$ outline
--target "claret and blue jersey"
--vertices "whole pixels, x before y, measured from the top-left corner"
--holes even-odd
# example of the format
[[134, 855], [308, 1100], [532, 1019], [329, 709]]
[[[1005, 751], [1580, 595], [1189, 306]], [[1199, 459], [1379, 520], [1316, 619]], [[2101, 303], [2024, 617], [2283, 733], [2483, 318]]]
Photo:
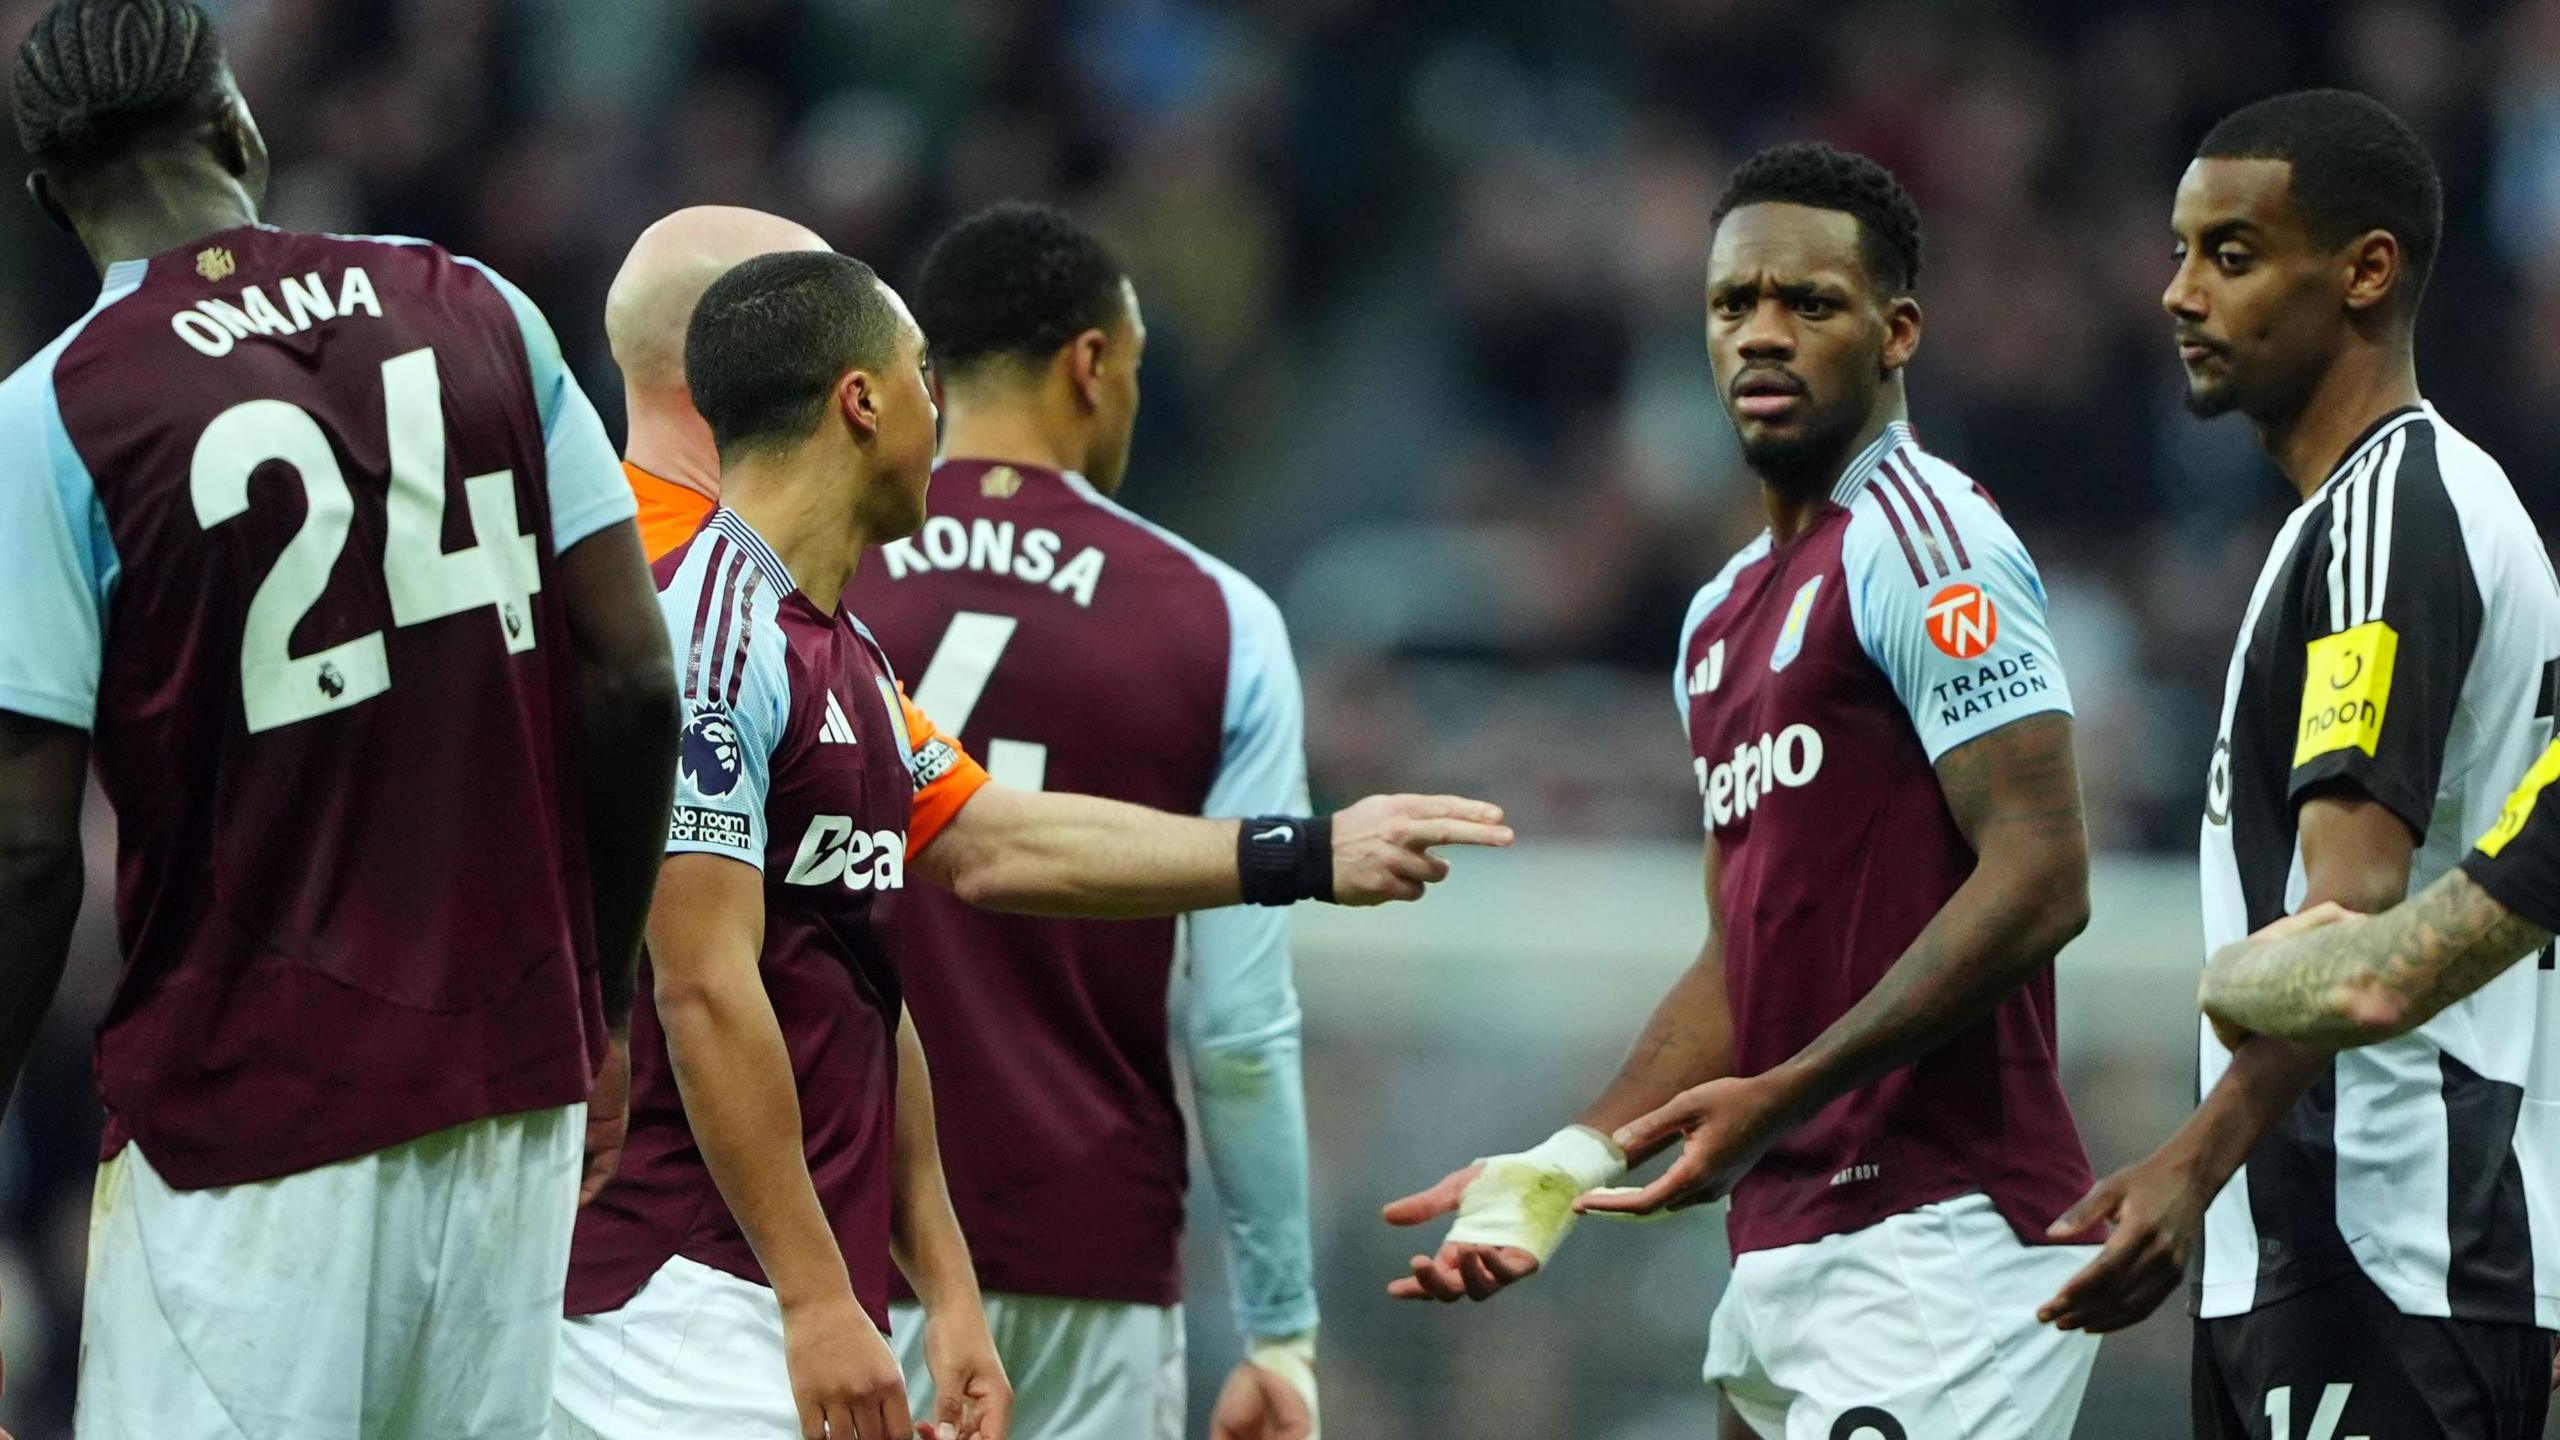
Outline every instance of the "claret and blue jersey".
[[[1675, 683], [1709, 831], [1719, 848], [1725, 974], [1734, 1016], [1737, 1074], [1758, 1074], [1795, 1055], [1875, 985], [1971, 873], [1975, 858], [1940, 790], [1934, 764], [1955, 748], [2029, 716], [2070, 710], [2069, 690], [2047, 627], [2045, 589], [2027, 552], [1985, 494], [1896, 423], [1848, 466], [1807, 530], [1780, 545], [1764, 532], [1699, 593], [1686, 619]], [[2043, 1243], [2045, 1226], [2079, 1199], [2092, 1181], [2057, 1075], [2052, 977], [2047, 969], [1972, 1028], [1916, 1063], [1838, 1099], [1780, 1141], [1734, 1191], [1730, 1234], [1738, 1252], [1808, 1242], [1970, 1191], [1986, 1193], [2023, 1241]]]

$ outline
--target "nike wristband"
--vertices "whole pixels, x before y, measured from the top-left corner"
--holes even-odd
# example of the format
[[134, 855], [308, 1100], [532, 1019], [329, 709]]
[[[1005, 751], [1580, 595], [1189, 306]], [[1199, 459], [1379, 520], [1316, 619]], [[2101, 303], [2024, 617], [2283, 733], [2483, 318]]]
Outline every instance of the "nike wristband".
[[1330, 816], [1280, 816], [1253, 817], [1240, 822], [1238, 838], [1238, 869], [1243, 902], [1257, 905], [1284, 906], [1310, 899], [1332, 902], [1334, 895]]

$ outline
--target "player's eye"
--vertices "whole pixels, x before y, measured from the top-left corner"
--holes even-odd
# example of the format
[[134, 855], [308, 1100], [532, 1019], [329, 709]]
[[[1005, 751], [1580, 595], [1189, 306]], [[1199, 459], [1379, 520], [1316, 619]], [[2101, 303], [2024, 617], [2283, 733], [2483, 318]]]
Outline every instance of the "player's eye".
[[2216, 251], [2214, 258], [2216, 265], [2227, 274], [2237, 275], [2249, 268], [2252, 258], [2247, 250], [2237, 247], [2225, 247]]
[[1808, 296], [1797, 299], [1793, 307], [1798, 314], [1808, 319], [1824, 319], [1835, 313], [1840, 308], [1837, 302], [1824, 297]]

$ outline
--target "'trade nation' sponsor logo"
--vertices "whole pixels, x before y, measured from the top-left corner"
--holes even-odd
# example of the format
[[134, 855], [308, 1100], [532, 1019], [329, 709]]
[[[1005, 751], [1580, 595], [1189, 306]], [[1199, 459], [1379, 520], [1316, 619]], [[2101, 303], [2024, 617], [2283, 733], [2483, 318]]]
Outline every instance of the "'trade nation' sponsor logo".
[[2476, 848], [2483, 854], [2494, 859], [2519, 835], [2533, 813], [2541, 795], [2560, 775], [2560, 741], [2556, 741], [2543, 752], [2505, 803], [2499, 820], [2479, 841]]
[[691, 708], [682, 736], [679, 761], [681, 774], [702, 797], [721, 797], [735, 789], [741, 774], [741, 747], [734, 721], [725, 707], [697, 702]]
[[2017, 701], [2050, 692], [2051, 684], [2043, 659], [2031, 651], [1980, 663], [1935, 685], [1930, 692], [1941, 725], [1957, 725], [1993, 713]]
[[2324, 755], [2352, 749], [2375, 755], [2383, 730], [2397, 650], [2396, 631], [2379, 619], [2309, 642], [2294, 767]]
[[1749, 815], [1773, 790], [1803, 787], [1817, 777], [1824, 759], [1824, 742], [1812, 726], [1800, 723], [1735, 747], [1729, 759], [1710, 767], [1704, 757], [1692, 761], [1702, 790], [1708, 824], [1719, 828]]
[[897, 830], [861, 830], [848, 816], [814, 815], [785, 877], [786, 883], [815, 886], [839, 882], [853, 892], [903, 889], [906, 836]]
[[1956, 660], [1972, 660], [1989, 651], [1998, 639], [1999, 614], [1990, 596], [1971, 583], [1957, 583], [1940, 590], [1929, 602], [1924, 612], [1930, 641], [1943, 653]]

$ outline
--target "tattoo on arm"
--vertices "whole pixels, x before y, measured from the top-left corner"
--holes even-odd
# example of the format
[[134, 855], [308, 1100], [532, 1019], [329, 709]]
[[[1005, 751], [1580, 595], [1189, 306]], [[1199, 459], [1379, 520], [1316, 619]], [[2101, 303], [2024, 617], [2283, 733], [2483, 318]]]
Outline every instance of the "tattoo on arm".
[[2550, 939], [2551, 934], [2507, 909], [2459, 868], [2449, 872], [2407, 902], [2378, 916], [2348, 920], [2281, 939], [2240, 942], [2218, 956], [2206, 975], [2204, 1003], [2209, 1014], [2251, 1031], [2337, 1048], [2373, 1042], [2407, 1032], [2474, 991]]

